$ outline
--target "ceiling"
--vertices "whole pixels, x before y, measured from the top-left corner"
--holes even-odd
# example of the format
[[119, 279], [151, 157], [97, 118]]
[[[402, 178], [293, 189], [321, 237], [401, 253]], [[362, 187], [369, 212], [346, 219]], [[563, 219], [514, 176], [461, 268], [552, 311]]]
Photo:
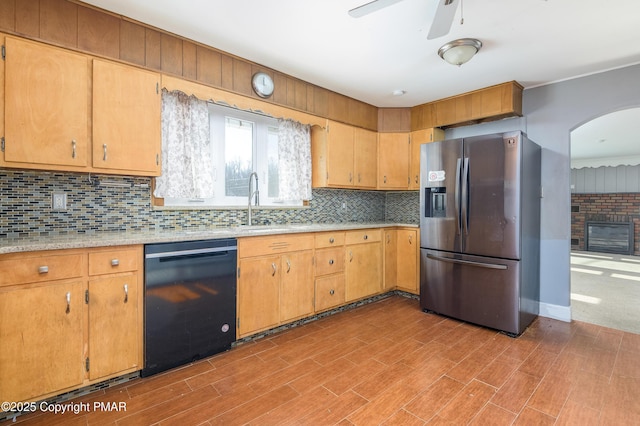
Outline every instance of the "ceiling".
[[[461, 0], [449, 34], [432, 40], [426, 40], [437, 0], [403, 0], [360, 18], [352, 18], [347, 11], [371, 0], [229, 0], [84, 0], [90, 4], [216, 48], [303, 80], [379, 107], [409, 107], [508, 81], [515, 80], [527, 88], [620, 67], [640, 63], [640, 0], [622, 0], [607, 2], [600, 0]], [[640, 135], [640, 109], [630, 113], [595, 121], [572, 132], [572, 157], [577, 158], [640, 156], [638, 140], [629, 138], [629, 134]], [[464, 37], [479, 38], [484, 46], [471, 61], [459, 67], [444, 62], [436, 53], [445, 42]], [[393, 96], [395, 90], [407, 91], [403, 96]], [[460, 23], [462, 10], [465, 23]]]
[[[230, 53], [303, 80], [379, 107], [409, 107], [515, 79], [526, 88], [640, 62], [640, 2], [636, 0], [620, 0], [613, 2], [598, 0], [462, 0], [449, 34], [433, 40], [426, 40], [434, 12], [433, 0], [404, 0], [360, 18], [349, 17], [348, 11], [371, 0], [232, 0], [85, 0], [85, 2]], [[458, 67], [446, 63], [437, 54], [438, 48], [449, 41], [464, 37], [479, 38], [483, 44], [482, 51], [468, 63]], [[394, 89], [407, 91], [404, 96], [393, 96]], [[464, 24], [460, 24], [461, 8], [464, 16]]]

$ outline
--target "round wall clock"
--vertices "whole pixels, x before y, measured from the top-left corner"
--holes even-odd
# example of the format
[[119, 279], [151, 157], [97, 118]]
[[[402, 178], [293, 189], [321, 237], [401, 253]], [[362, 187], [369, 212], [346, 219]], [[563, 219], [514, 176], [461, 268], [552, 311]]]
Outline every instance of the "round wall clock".
[[253, 89], [257, 95], [263, 98], [268, 98], [273, 94], [274, 88], [274, 83], [272, 78], [267, 74], [263, 72], [258, 72], [253, 75], [252, 80], [252, 85]]

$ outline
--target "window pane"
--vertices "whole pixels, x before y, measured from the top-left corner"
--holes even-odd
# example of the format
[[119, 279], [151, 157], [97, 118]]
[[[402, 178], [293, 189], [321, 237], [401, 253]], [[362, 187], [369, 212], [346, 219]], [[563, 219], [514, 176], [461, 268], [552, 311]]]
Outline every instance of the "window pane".
[[268, 198], [277, 198], [279, 194], [278, 156], [278, 129], [275, 127], [269, 127], [268, 130], [267, 149], [268, 171]]
[[248, 180], [253, 170], [252, 158], [253, 134], [253, 123], [243, 120], [227, 117], [225, 125], [225, 196], [247, 196], [248, 192]]

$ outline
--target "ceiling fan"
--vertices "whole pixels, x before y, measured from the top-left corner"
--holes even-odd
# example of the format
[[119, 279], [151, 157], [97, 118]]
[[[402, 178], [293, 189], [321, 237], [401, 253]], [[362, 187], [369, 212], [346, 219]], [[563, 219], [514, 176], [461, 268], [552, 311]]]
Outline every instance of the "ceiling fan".
[[[434, 18], [426, 39], [434, 39], [445, 35], [449, 33], [454, 17], [456, 11], [460, 0], [429, 0], [431, 7], [435, 7], [435, 11]], [[358, 18], [366, 15], [404, 0], [374, 0], [353, 9], [348, 12], [351, 17]]]

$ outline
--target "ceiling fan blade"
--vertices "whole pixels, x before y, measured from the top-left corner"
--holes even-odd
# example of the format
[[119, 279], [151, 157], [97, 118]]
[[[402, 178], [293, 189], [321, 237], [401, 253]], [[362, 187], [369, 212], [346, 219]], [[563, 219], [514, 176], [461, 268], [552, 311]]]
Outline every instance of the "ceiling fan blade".
[[445, 35], [449, 33], [457, 8], [460, 0], [434, 0], [437, 1], [437, 6], [432, 24], [426, 39], [434, 39]]
[[370, 2], [350, 10], [349, 10], [348, 14], [352, 17], [357, 18], [367, 15], [378, 10], [399, 2], [404, 0], [374, 0]]

